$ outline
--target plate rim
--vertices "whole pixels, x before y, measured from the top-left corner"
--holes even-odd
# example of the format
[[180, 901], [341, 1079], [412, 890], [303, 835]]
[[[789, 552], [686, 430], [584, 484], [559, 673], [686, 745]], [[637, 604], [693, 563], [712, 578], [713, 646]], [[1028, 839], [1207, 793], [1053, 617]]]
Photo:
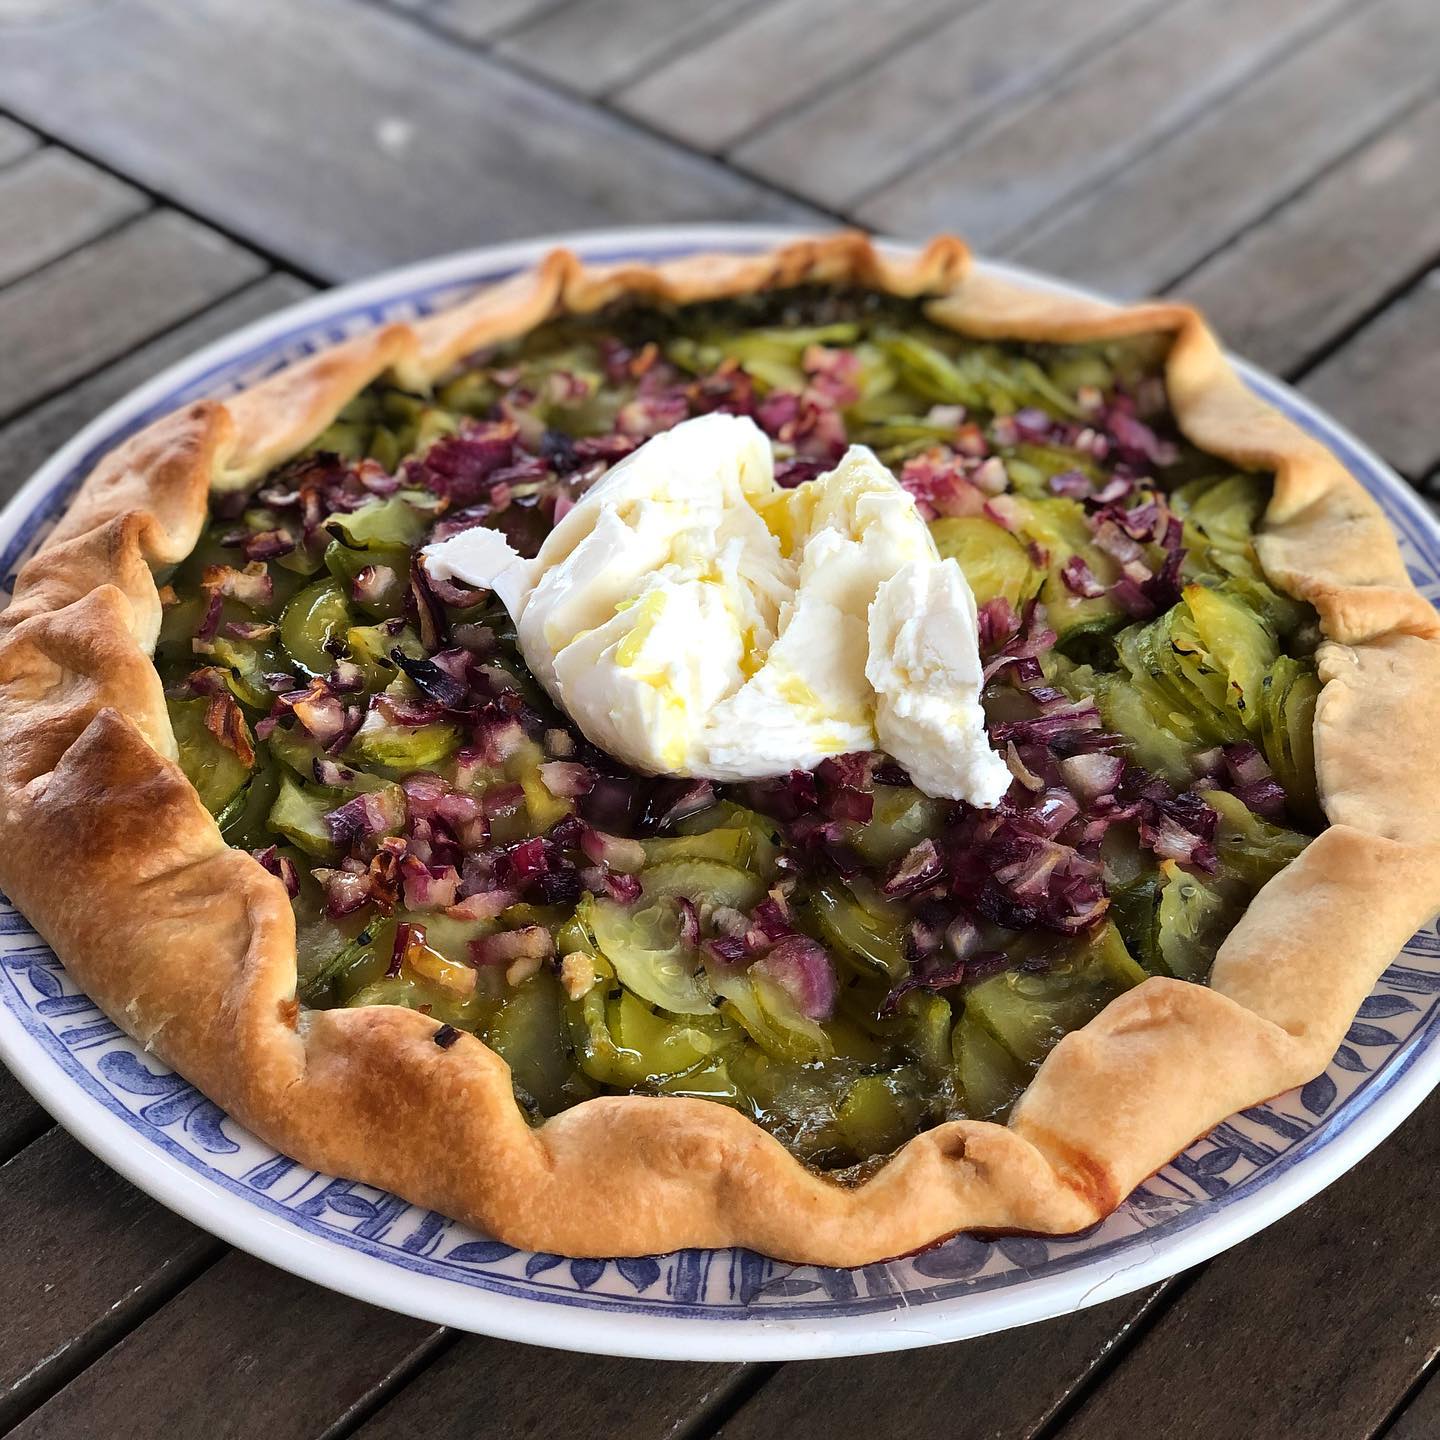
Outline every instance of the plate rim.
[[[1147, 1245], [1139, 1261], [1122, 1257], [924, 1307], [798, 1319], [669, 1317], [582, 1310], [474, 1289], [441, 1278], [402, 1271], [387, 1261], [304, 1231], [229, 1193], [114, 1117], [56, 1064], [8, 1004], [0, 1005], [0, 1057], [39, 1103], [88, 1150], [159, 1202], [243, 1251], [356, 1299], [456, 1328], [543, 1346], [638, 1358], [728, 1361], [823, 1358], [914, 1348], [977, 1336], [1080, 1310], [1144, 1287], [1232, 1247], [1301, 1205], [1356, 1164], [1398, 1126], [1440, 1081], [1440, 1044], [1419, 1044], [1426, 1032], [1418, 1029], [1377, 1072], [1374, 1093], [1332, 1134], [1318, 1126], [1309, 1150], [1278, 1175], [1207, 1218]], [[218, 370], [298, 329], [418, 289], [473, 283], [475, 274], [521, 269], [558, 244], [600, 261], [646, 250], [757, 249], [817, 233], [813, 228], [719, 223], [586, 230], [468, 249], [394, 268], [298, 301], [204, 345], [110, 405], [37, 469], [0, 512], [0, 537], [37, 509], [60, 475], [81, 461], [103, 436], [112, 445], [136, 418]], [[1281, 380], [1231, 355], [1238, 372], [1261, 393], [1275, 398], [1345, 458], [1381, 477], [1415, 528], [1440, 543], [1440, 526], [1401, 478], [1363, 442]], [[1105, 299], [1090, 290], [1020, 266], [976, 259], [977, 268], [1053, 294]], [[919, 245], [882, 239], [894, 253], [913, 253]]]

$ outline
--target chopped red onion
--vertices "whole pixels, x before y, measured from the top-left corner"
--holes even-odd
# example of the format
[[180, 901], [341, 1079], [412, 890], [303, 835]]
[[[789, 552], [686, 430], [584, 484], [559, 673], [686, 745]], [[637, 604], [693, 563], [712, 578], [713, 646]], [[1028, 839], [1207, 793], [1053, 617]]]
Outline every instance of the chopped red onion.
[[541, 780], [549, 791], [558, 798], [573, 799], [588, 793], [594, 787], [595, 775], [587, 766], [575, 762], [561, 761], [552, 761], [539, 765], [538, 772]]
[[255, 621], [228, 621], [222, 627], [225, 634], [233, 638], [248, 642], [257, 642], [268, 638], [276, 633], [277, 627], [274, 623]]
[[630, 874], [639, 872], [644, 866], [646, 857], [643, 845], [639, 841], [614, 836], [586, 825], [580, 837], [580, 848], [591, 861], [612, 871]]
[[341, 849], [349, 849], [357, 843], [396, 831], [404, 824], [406, 811], [403, 794], [387, 788], [358, 795], [324, 816], [325, 826], [333, 842]]
[[886, 897], [897, 898], [914, 894], [938, 882], [944, 875], [944, 863], [933, 840], [927, 838], [915, 846], [895, 864], [882, 889]]
[[326, 914], [333, 919], [338, 919], [354, 912], [371, 902], [371, 883], [368, 874], [333, 868], [317, 867], [311, 873], [324, 890]]
[[452, 866], [429, 867], [413, 857], [407, 857], [400, 862], [406, 908], [412, 911], [445, 909], [456, 903], [460, 880], [458, 872]]
[[1061, 578], [1066, 587], [1074, 594], [1083, 598], [1097, 598], [1105, 594], [1106, 590], [1082, 556], [1078, 554], [1073, 554], [1064, 561], [1061, 571]]
[[265, 565], [260, 562], [251, 562], [241, 570], [225, 565], [208, 566], [203, 573], [202, 588], [213, 595], [226, 596], [252, 608], [268, 605], [273, 598], [273, 581]]
[[225, 747], [233, 752], [244, 766], [254, 765], [255, 753], [250, 728], [243, 711], [233, 696], [226, 690], [210, 695], [204, 719], [205, 728]]
[[325, 756], [317, 756], [312, 763], [312, 773], [317, 783], [327, 788], [338, 789], [348, 786], [356, 777], [355, 771]]
[[1099, 752], [1070, 755], [1059, 759], [1058, 767], [1066, 783], [1079, 798], [1088, 802], [1114, 792], [1118, 785], [1125, 767], [1123, 756]]
[[243, 553], [248, 561], [267, 561], [290, 553], [296, 549], [296, 542], [293, 536], [281, 529], [273, 529], [248, 535], [242, 542]]
[[503, 931], [471, 941], [469, 947], [472, 962], [478, 966], [490, 966], [509, 965], [518, 960], [545, 960], [554, 953], [553, 939], [549, 931], [540, 925], [528, 925], [513, 930]]
[[1024, 788], [1033, 792], [1039, 792], [1045, 788], [1045, 781], [1026, 766], [1013, 741], [1007, 741], [1003, 759], [1012, 775]]
[[834, 1012], [838, 996], [838, 982], [833, 964], [826, 950], [810, 937], [794, 934], [776, 942], [752, 968], [752, 973], [762, 975], [776, 984], [786, 993], [803, 1015], [813, 1020], [828, 1019]]
[[290, 857], [278, 855], [276, 846], [272, 845], [251, 852], [264, 868], [282, 881], [290, 898], [294, 899], [300, 892], [300, 881], [298, 867]]
[[371, 564], [363, 567], [356, 573], [351, 583], [351, 597], [361, 604], [377, 604], [399, 583], [399, 576], [392, 567], [381, 564]]
[[520, 901], [518, 891], [506, 889], [473, 892], [450, 905], [445, 912], [454, 919], [469, 921], [493, 919]]

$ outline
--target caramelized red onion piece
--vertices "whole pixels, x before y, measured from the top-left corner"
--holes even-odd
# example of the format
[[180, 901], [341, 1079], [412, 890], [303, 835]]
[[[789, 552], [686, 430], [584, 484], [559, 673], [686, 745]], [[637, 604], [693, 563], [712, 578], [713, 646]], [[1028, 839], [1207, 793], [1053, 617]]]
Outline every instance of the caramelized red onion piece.
[[590, 792], [595, 783], [595, 774], [588, 767], [580, 763], [563, 761], [551, 761], [538, 766], [539, 777], [550, 792], [558, 798], [575, 799]]
[[546, 960], [554, 953], [553, 939], [549, 931], [540, 925], [528, 925], [513, 930], [503, 931], [471, 941], [469, 947], [472, 962], [478, 966], [490, 966], [509, 965], [518, 960]]
[[791, 935], [776, 942], [752, 967], [752, 971], [769, 979], [786, 993], [803, 1015], [813, 1020], [825, 1020], [834, 1013], [838, 995], [838, 982], [832, 961], [823, 947], [807, 936]]
[[914, 894], [938, 882], [944, 875], [944, 862], [933, 840], [927, 838], [915, 846], [895, 864], [881, 889], [887, 897], [898, 898]]
[[628, 874], [638, 873], [645, 865], [645, 851], [640, 841], [614, 836], [586, 825], [580, 837], [580, 848], [591, 861], [612, 871]]

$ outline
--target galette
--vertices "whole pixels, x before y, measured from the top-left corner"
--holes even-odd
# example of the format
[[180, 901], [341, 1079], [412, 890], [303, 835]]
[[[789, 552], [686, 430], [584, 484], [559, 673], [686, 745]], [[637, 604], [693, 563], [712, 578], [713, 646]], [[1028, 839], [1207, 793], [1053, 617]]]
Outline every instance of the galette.
[[1246, 388], [1195, 311], [1171, 303], [1119, 308], [995, 279], [948, 237], [901, 256], [844, 233], [759, 253], [594, 267], [562, 251], [452, 310], [358, 336], [234, 395], [162, 418], [101, 460], [19, 579], [0, 625], [0, 883], [113, 1019], [258, 1135], [309, 1165], [378, 1185], [520, 1246], [584, 1257], [739, 1244], [796, 1262], [867, 1264], [972, 1228], [1069, 1233], [1102, 1219], [1143, 1179], [1220, 1120], [1321, 1072], [1379, 972], [1440, 904], [1440, 771], [1424, 729], [1440, 693], [1440, 630], [1375, 502], [1328, 452]]

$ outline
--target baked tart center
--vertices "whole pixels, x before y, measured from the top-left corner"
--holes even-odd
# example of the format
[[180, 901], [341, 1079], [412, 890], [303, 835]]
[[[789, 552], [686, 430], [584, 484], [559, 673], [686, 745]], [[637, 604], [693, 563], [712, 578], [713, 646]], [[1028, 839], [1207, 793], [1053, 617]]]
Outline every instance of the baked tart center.
[[[852, 1173], [944, 1119], [1004, 1119], [1050, 1047], [1148, 974], [1205, 983], [1217, 948], [1255, 893], [1323, 824], [1314, 781], [1315, 614], [1266, 583], [1253, 544], [1272, 482], [1196, 451], [1175, 430], [1162, 379], [1166, 337], [1071, 346], [977, 343], [932, 325], [918, 302], [820, 286], [677, 309], [634, 303], [552, 325], [466, 362], [426, 396], [378, 383], [357, 397], [312, 448], [242, 495], [217, 497], [201, 544], [170, 580], [157, 656], [185, 771], [226, 835], [285, 880], [296, 910], [301, 1003], [311, 1007], [402, 1004], [479, 1036], [510, 1063], [518, 1100], [537, 1120], [604, 1092], [696, 1096], [741, 1109], [813, 1167]], [[866, 570], [862, 512], [890, 548]], [[681, 480], [710, 484], [686, 516], [673, 513]]]

